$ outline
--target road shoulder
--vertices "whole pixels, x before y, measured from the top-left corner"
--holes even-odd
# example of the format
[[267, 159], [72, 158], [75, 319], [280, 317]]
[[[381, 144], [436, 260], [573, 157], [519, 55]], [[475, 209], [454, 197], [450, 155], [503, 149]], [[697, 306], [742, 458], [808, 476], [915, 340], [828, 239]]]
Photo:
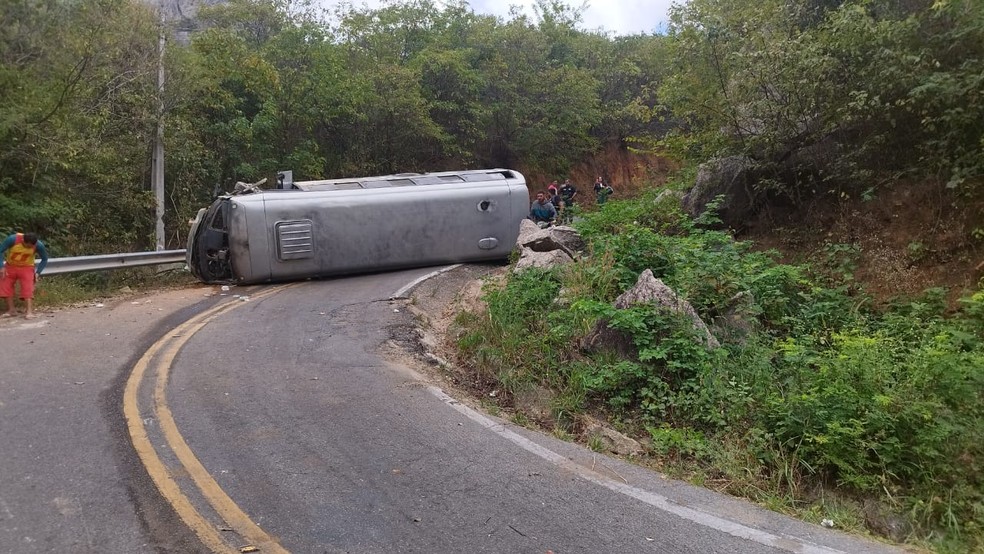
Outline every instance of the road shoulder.
[[[671, 479], [636, 463], [630, 458], [621, 458], [591, 451], [583, 444], [559, 439], [531, 422], [525, 427], [512, 424], [510, 412], [486, 397], [495, 393], [477, 376], [456, 364], [454, 320], [462, 310], [483, 312], [480, 297], [484, 285], [502, 278], [508, 268], [500, 266], [465, 266], [423, 282], [411, 291], [406, 300], [393, 301], [405, 311], [404, 325], [394, 330], [384, 354], [392, 361], [410, 366], [428, 382], [444, 391], [456, 402], [460, 402], [520, 437], [515, 442], [531, 441], [535, 450], [541, 446], [551, 458], [555, 453], [561, 463], [573, 462], [592, 481], [597, 474], [599, 484], [611, 483], [613, 489], [625, 488], [626, 493], [653, 505], [662, 505], [672, 511], [679, 507], [696, 513], [694, 521], [705, 520], [722, 527], [729, 527], [729, 522], [747, 528], [740, 533], [763, 533], [767, 540], [778, 539], [777, 547], [799, 552], [805, 543], [807, 551], [828, 552], [899, 552], [904, 551], [890, 545], [824, 528], [772, 512], [744, 500]], [[782, 542], [784, 538], [792, 539], [784, 548]]]
[[0, 352], [4, 352], [0, 369], [0, 462], [0, 544], [24, 553], [61, 551], [108, 552], [167, 551], [198, 552], [200, 547], [159, 498], [138, 464], [128, 438], [120, 407], [122, 384], [135, 356], [178, 321], [185, 319], [218, 293], [211, 287], [189, 287], [40, 311], [37, 319], [7, 318], [0, 323]]

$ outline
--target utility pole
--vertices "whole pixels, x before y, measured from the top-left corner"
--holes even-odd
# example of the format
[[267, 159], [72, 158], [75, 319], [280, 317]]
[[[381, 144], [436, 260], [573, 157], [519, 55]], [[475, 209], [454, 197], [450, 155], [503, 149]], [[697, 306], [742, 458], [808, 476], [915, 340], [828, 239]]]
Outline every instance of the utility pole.
[[158, 104], [156, 136], [153, 151], [151, 185], [155, 197], [156, 208], [155, 249], [160, 251], [165, 249], [164, 206], [164, 148], [163, 144], [164, 134], [164, 59], [165, 37], [165, 13], [163, 0], [159, 4], [160, 19], [158, 52], [159, 56], [158, 63]]

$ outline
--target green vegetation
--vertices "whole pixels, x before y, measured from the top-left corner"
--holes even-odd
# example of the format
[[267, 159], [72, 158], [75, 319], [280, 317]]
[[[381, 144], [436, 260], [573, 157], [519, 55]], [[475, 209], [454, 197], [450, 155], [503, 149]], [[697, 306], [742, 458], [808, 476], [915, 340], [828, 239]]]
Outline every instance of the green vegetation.
[[862, 1], [772, 0], [750, 3], [731, 0], [692, 0], [673, 11], [669, 45], [675, 65], [660, 87], [660, 96], [675, 116], [688, 121], [691, 132], [682, 135], [682, 143], [699, 157], [727, 151], [751, 156], [773, 186], [795, 197], [821, 187], [833, 186], [860, 194], [878, 183], [905, 175], [938, 177], [953, 187], [974, 187], [984, 168], [984, 7], [974, 0], [866, 0]]
[[[298, 179], [489, 166], [517, 168], [537, 180], [564, 175], [605, 146], [632, 147], [676, 158], [692, 180], [697, 163], [722, 155], [744, 155], [754, 167], [755, 187], [794, 206], [851, 196], [870, 200], [902, 179], [917, 186], [945, 183], [953, 190], [948, 202], [971, 204], [984, 178], [984, 4], [978, 0], [689, 0], [673, 8], [667, 34], [617, 37], [586, 30], [579, 11], [556, 0], [536, 0], [536, 18], [516, 14], [505, 20], [473, 13], [464, 1], [411, 0], [374, 9], [346, 7], [327, 20], [305, 1], [235, 0], [204, 8], [186, 42], [170, 40], [163, 57], [166, 87], [158, 92], [158, 18], [147, 4], [133, 0], [5, 0], [0, 24], [0, 232], [36, 230], [56, 256], [148, 249], [152, 242], [154, 205], [148, 187], [152, 147], [160, 120], [165, 130], [168, 246], [182, 246], [189, 218], [218, 192], [291, 168]], [[674, 199], [649, 193], [635, 201], [612, 201], [578, 223], [591, 245], [592, 257], [565, 270], [525, 273], [488, 292], [490, 318], [463, 317], [461, 347], [484, 377], [507, 396], [536, 386], [551, 390], [558, 433], [574, 432], [584, 411], [604, 411], [629, 430], [647, 435], [662, 463], [704, 467], [701, 479], [775, 507], [849, 523], [859, 498], [876, 498], [911, 521], [914, 539], [954, 550], [984, 548], [981, 458], [984, 291], [967, 297], [955, 312], [944, 307], [940, 291], [875, 310], [854, 277], [858, 246], [830, 243], [815, 267], [791, 266], [711, 228], [713, 212], [692, 221], [681, 214]], [[614, 311], [610, 302], [647, 268], [688, 299], [724, 345], [714, 350], [700, 345], [689, 323], [648, 307]], [[577, 343], [603, 318], [628, 336], [627, 352], [582, 352]], [[87, 277], [47, 281], [50, 297], [69, 301], [83, 290], [120, 288], [125, 283]], [[914, 262], [931, 260], [931, 245], [920, 237], [905, 249]], [[984, 227], [972, 223], [968, 245], [984, 242]]]
[[37, 285], [35, 296], [36, 305], [40, 307], [59, 306], [81, 302], [88, 302], [95, 298], [104, 298], [146, 290], [159, 290], [171, 287], [185, 287], [195, 283], [194, 279], [184, 269], [159, 271], [152, 268], [133, 268], [131, 269], [68, 275], [45, 276]]
[[[459, 346], [473, 367], [506, 398], [536, 386], [553, 390], [553, 422], [574, 433], [580, 413], [600, 411], [629, 431], [650, 438], [650, 454], [673, 467], [703, 467], [701, 478], [726, 483], [726, 490], [819, 519], [867, 498], [878, 498], [912, 524], [912, 540], [925, 540], [944, 549], [984, 548], [984, 474], [982, 468], [984, 425], [984, 289], [963, 299], [959, 310], [948, 315], [942, 290], [929, 290], [923, 298], [874, 311], [861, 291], [838, 273], [776, 263], [772, 254], [751, 251], [751, 245], [695, 224], [680, 213], [676, 200], [648, 195], [638, 200], [611, 202], [578, 224], [590, 244], [591, 255], [572, 266], [548, 271], [528, 270], [487, 291], [488, 315], [462, 315]], [[689, 321], [646, 304], [617, 311], [611, 301], [634, 282], [645, 268], [691, 302], [723, 345], [715, 349], [706, 348]], [[625, 334], [633, 348], [630, 356], [611, 348], [588, 352], [578, 346], [599, 319]]]
[[302, 179], [478, 167], [513, 167], [558, 176], [606, 142], [657, 129], [649, 114], [657, 100], [643, 89], [660, 78], [659, 36], [614, 38], [577, 29], [580, 13], [557, 2], [540, 1], [538, 22], [521, 15], [506, 21], [473, 13], [466, 3], [423, 0], [387, 5], [379, 9], [346, 8], [327, 21], [312, 6], [267, 0], [236, 0], [200, 9], [200, 26], [186, 43], [169, 40], [164, 57], [166, 84], [163, 94], [157, 94], [157, 18], [149, 4], [133, 0], [9, 0], [0, 18], [0, 231], [36, 230], [58, 256], [146, 249], [152, 242], [154, 205], [148, 189], [152, 147], [159, 117], [165, 124], [167, 229], [169, 246], [181, 247], [189, 218], [217, 192], [231, 190], [236, 180], [255, 181], [286, 168]]
[[167, 234], [169, 246], [181, 246], [189, 218], [218, 191], [230, 190], [236, 180], [255, 181], [290, 168], [298, 179], [468, 167], [515, 167], [538, 179], [562, 176], [605, 144], [634, 145], [697, 162], [720, 154], [744, 154], [754, 159], [762, 188], [782, 192], [795, 202], [815, 191], [870, 193], [900, 177], [941, 179], [965, 192], [976, 188], [984, 171], [984, 6], [975, 0], [771, 0], [751, 4], [735, 0], [691, 0], [673, 9], [667, 34], [617, 37], [587, 30], [580, 11], [558, 0], [535, 1], [536, 16], [514, 15], [505, 20], [475, 13], [462, 1], [407, 0], [374, 9], [346, 7], [328, 17], [304, 1], [234, 0], [203, 8], [186, 41], [170, 39], [164, 54], [165, 89], [158, 93], [158, 20], [149, 4], [132, 0], [8, 0], [0, 18], [0, 231], [31, 229], [42, 234], [57, 256], [147, 249], [153, 230], [153, 201], [148, 190], [152, 147], [159, 119], [165, 126]]

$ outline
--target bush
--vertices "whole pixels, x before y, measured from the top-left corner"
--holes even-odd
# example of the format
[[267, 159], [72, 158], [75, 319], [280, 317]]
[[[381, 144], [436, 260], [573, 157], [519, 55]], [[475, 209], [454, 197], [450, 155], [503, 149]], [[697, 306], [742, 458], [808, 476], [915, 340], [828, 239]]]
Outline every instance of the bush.
[[[755, 251], [725, 234], [701, 229], [650, 195], [636, 201], [611, 202], [579, 222], [593, 255], [577, 264], [550, 272], [530, 271], [510, 276], [504, 287], [488, 291], [489, 318], [474, 319], [460, 344], [465, 356], [509, 391], [534, 384], [552, 389], [568, 422], [577, 410], [601, 410], [651, 438], [653, 453], [670, 459], [721, 465], [717, 470], [750, 482], [735, 487], [758, 498], [766, 487], [797, 506], [808, 488], [832, 484], [855, 495], [881, 498], [913, 521], [919, 533], [970, 548], [981, 546], [984, 437], [984, 290], [965, 298], [958, 313], [945, 315], [945, 291], [931, 289], [923, 296], [878, 312], [868, 309], [858, 288], [832, 281], [827, 267], [815, 274], [810, 267], [778, 264], [773, 253]], [[697, 338], [691, 321], [648, 305], [615, 311], [611, 302], [647, 268], [687, 299], [713, 330], [720, 316], [734, 312], [735, 295], [745, 294], [739, 316], [748, 322], [749, 333], [733, 341], [719, 331], [722, 347], [711, 351]], [[636, 355], [625, 359], [614, 352], [582, 353], [575, 347], [599, 319], [627, 335]], [[728, 470], [729, 460], [745, 460], [742, 471]], [[561, 287], [569, 290], [572, 301], [556, 302]]]
[[44, 276], [38, 283], [35, 294], [37, 307], [47, 307], [89, 301], [95, 298], [104, 298], [119, 295], [122, 290], [136, 291], [152, 288], [156, 289], [172, 287], [180, 287], [199, 284], [185, 269], [162, 270], [152, 267], [138, 267], [120, 270]]

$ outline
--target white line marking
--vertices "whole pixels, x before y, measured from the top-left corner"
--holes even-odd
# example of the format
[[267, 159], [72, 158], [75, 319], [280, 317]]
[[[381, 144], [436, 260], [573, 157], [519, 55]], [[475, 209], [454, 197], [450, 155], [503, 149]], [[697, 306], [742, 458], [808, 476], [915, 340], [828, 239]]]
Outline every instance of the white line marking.
[[589, 481], [618, 493], [626, 495], [700, 525], [721, 531], [730, 535], [782, 550], [805, 554], [846, 554], [846, 552], [810, 543], [795, 537], [777, 535], [757, 529], [711, 514], [677, 504], [665, 496], [604, 477], [534, 442], [452, 398], [441, 389], [435, 386], [427, 386], [429, 392], [459, 412], [482, 426], [528, 451]]
[[445, 267], [422, 276], [414, 280], [402, 287], [389, 298], [392, 299], [402, 298], [412, 289], [424, 281], [462, 266], [464, 264], [456, 264]]

